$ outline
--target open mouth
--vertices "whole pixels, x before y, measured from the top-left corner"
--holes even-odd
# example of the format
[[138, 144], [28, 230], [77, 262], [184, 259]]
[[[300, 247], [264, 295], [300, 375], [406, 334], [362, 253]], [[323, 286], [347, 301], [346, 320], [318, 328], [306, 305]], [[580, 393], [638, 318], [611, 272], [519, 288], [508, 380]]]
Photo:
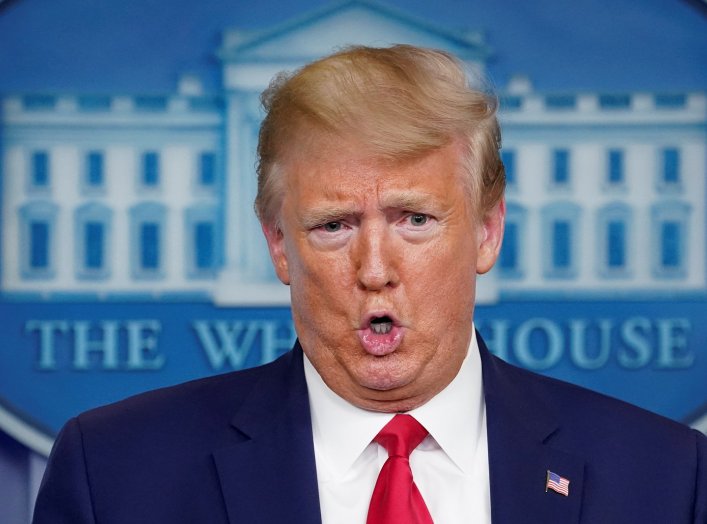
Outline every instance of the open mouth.
[[380, 310], [378, 313], [374, 313], [364, 320], [361, 327], [358, 331], [358, 335], [363, 349], [370, 354], [376, 356], [385, 356], [395, 351], [401, 343], [405, 329], [396, 318]]
[[387, 334], [391, 332], [393, 328], [393, 321], [390, 317], [386, 316], [380, 317], [375, 317], [370, 321], [371, 330], [375, 333], [381, 335]]

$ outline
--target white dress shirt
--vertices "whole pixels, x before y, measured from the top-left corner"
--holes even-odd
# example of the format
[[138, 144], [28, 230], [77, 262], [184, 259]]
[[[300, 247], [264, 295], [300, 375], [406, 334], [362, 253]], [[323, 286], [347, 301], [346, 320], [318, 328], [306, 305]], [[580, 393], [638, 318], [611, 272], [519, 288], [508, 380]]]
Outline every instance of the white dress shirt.
[[[487, 524], [491, 522], [489, 477], [485, 406], [483, 394], [481, 364], [476, 337], [472, 336], [470, 348], [458, 374], [446, 388], [425, 404], [409, 412], [431, 433], [412, 453], [410, 459], [413, 476], [434, 521], [439, 524]], [[323, 524], [365, 524], [370, 500], [379, 473], [387, 457], [387, 451], [372, 440], [394, 414], [367, 411], [353, 406], [330, 390], [305, 356], [305, 375], [309, 393], [317, 474], [322, 520]]]

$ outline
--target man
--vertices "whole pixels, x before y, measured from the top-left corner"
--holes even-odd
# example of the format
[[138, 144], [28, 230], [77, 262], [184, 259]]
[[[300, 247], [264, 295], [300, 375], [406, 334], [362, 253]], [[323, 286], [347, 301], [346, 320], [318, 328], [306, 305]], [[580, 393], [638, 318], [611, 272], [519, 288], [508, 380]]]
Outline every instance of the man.
[[504, 173], [498, 154], [500, 140], [493, 97], [470, 87], [461, 67], [445, 53], [398, 45], [389, 49], [351, 48], [306, 66], [294, 75], [278, 77], [264, 94], [265, 117], [260, 135], [257, 209], [279, 279], [290, 287], [298, 342], [292, 352], [265, 366], [160, 390], [80, 415], [65, 426], [52, 453], [35, 512], [35, 523], [231, 522], [262, 523], [552, 522], [615, 523], [621, 522], [700, 523], [707, 522], [707, 440], [697, 432], [615, 400], [509, 366], [490, 355], [472, 325], [476, 275], [490, 270], [500, 250], [504, 217]]

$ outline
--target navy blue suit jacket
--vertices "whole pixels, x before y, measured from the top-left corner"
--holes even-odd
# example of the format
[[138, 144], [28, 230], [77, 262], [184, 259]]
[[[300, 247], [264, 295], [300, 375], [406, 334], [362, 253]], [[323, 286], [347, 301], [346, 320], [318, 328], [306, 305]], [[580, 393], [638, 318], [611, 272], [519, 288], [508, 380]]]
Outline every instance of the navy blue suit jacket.
[[[308, 399], [300, 346], [269, 365], [218, 376], [144, 394], [81, 415], [65, 425], [52, 452], [35, 509], [34, 524], [237, 523], [320, 523], [320, 513]], [[494, 524], [544, 523], [645, 524], [707, 523], [707, 439], [698, 432], [619, 401], [513, 367], [491, 355], [480, 340], [487, 418], [492, 516]], [[544, 489], [547, 469], [570, 479], [569, 497]]]

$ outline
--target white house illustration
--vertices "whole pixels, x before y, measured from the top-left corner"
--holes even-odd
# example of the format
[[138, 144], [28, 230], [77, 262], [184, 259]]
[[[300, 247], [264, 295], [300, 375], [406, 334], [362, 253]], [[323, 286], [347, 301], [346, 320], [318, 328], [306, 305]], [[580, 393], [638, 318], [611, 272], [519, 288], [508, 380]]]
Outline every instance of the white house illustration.
[[[20, 299], [95, 300], [174, 298], [208, 300], [221, 304], [283, 304], [289, 301], [287, 288], [276, 281], [252, 206], [255, 193], [255, 150], [260, 119], [259, 94], [277, 71], [292, 70], [345, 44], [387, 45], [401, 42], [446, 49], [462, 59], [472, 75], [483, 70], [491, 51], [479, 33], [460, 33], [433, 26], [371, 1], [346, 1], [275, 28], [256, 33], [226, 30], [218, 53], [223, 69], [222, 92], [204, 95], [199, 78], [184, 74], [176, 92], [162, 96], [66, 94], [19, 94], [3, 98], [0, 119], [0, 142], [2, 155], [0, 293]], [[482, 300], [537, 296], [614, 297], [618, 294], [686, 294], [707, 292], [705, 212], [707, 164], [707, 98], [704, 92], [638, 93], [538, 93], [527, 78], [517, 77], [500, 91], [503, 153], [508, 178], [506, 239], [495, 273], [483, 281]]]

